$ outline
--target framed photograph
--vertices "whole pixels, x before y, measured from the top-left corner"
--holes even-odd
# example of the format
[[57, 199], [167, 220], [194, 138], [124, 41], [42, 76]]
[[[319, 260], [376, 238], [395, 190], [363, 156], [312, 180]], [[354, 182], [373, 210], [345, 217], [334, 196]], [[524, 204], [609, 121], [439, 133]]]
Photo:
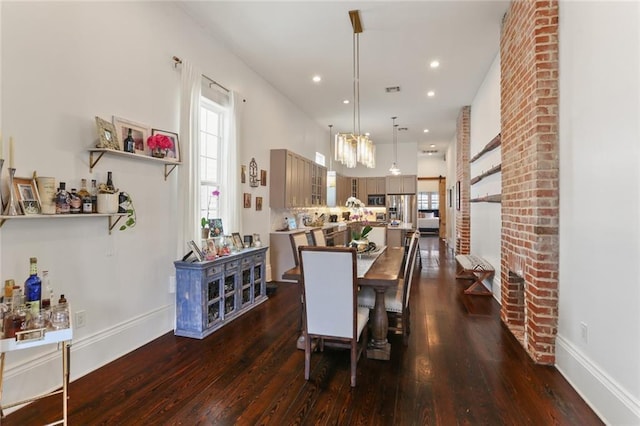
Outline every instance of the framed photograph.
[[216, 218], [214, 219], [209, 219], [209, 226], [211, 238], [212, 237], [224, 236], [223, 229], [222, 218]]
[[168, 137], [172, 140], [173, 144], [173, 148], [168, 150], [165, 159], [174, 160], [179, 163], [180, 159], [179, 138], [177, 133], [175, 133], [158, 129], [152, 129], [151, 134], [152, 135], [160, 134], [164, 135]]
[[246, 165], [241, 165], [241, 183], [246, 183]]
[[251, 194], [249, 193], [244, 193], [243, 196], [244, 208], [250, 208], [251, 206]]
[[260, 185], [262, 186], [266, 186], [267, 184], [267, 171], [265, 170], [261, 170], [260, 173]]
[[113, 124], [97, 116], [95, 117], [99, 141], [96, 145], [97, 148], [103, 148], [117, 150], [121, 150], [120, 143], [115, 127]]
[[236, 232], [235, 231], [232, 235], [234, 244], [237, 250], [241, 250], [245, 247], [244, 246], [243, 240], [240, 234]]
[[113, 121], [119, 140], [119, 149], [122, 150], [125, 148], [121, 145], [127, 137], [130, 129], [135, 143], [135, 152], [138, 154], [151, 155], [151, 150], [146, 145], [146, 141], [150, 134], [150, 127], [144, 124], [134, 122], [117, 116], [113, 116]]
[[189, 248], [197, 259], [198, 261], [202, 261], [206, 258], [201, 250], [193, 240], [192, 240], [187, 243], [189, 247]]
[[461, 208], [461, 182], [459, 181], [457, 181], [456, 186], [456, 210], [458, 210], [458, 212]]
[[453, 202], [452, 200], [453, 196], [453, 192], [452, 188], [449, 188], [448, 193], [448, 199], [449, 203], [448, 204], [449, 208], [452, 208], [453, 206]]
[[262, 204], [263, 198], [261, 197], [256, 197], [255, 204], [256, 211], [261, 211], [262, 209]]
[[251, 247], [253, 244], [253, 236], [251, 235], [244, 235], [244, 246], [247, 247]]
[[22, 210], [25, 215], [33, 215], [41, 213], [41, 205], [36, 183], [34, 179], [14, 177], [13, 182], [13, 190], [15, 195]]

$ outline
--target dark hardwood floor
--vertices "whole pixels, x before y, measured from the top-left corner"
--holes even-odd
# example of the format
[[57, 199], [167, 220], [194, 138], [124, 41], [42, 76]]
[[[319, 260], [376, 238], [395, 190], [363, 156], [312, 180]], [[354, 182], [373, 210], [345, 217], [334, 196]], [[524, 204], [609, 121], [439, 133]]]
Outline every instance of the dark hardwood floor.
[[[420, 238], [422, 269], [413, 284], [411, 304], [412, 326], [408, 347], [403, 346], [401, 335], [390, 336], [393, 357], [389, 362], [361, 359], [358, 365], [356, 389], [349, 388], [349, 352], [328, 349], [312, 356], [311, 381], [303, 380], [304, 352], [296, 349], [300, 314], [299, 291], [295, 284], [281, 283], [271, 300], [203, 340], [177, 337], [170, 333], [70, 384], [70, 425], [234, 424], [421, 425], [592, 425], [603, 424], [554, 367], [535, 365], [499, 320], [499, 305], [491, 298], [462, 295], [467, 282], [454, 280], [455, 261], [436, 237]], [[57, 420], [60, 415], [60, 396], [33, 403], [3, 419], [2, 425], [39, 425]]]

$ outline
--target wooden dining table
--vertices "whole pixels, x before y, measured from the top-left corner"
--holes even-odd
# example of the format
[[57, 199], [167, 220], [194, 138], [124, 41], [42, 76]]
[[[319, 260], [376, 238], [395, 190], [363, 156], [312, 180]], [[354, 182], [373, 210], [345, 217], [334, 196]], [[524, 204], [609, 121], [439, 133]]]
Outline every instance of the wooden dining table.
[[[371, 338], [367, 348], [367, 359], [389, 360], [391, 351], [390, 344], [387, 339], [388, 327], [388, 319], [385, 304], [385, 293], [388, 288], [396, 288], [401, 271], [404, 254], [404, 247], [385, 247], [383, 251], [378, 255], [363, 276], [358, 276], [358, 285], [362, 287], [370, 287], [374, 290], [376, 295], [372, 318], [370, 318], [371, 324]], [[299, 266], [290, 269], [283, 274], [283, 278], [296, 281], [301, 284], [301, 275]], [[367, 261], [367, 257], [358, 254], [358, 262]]]

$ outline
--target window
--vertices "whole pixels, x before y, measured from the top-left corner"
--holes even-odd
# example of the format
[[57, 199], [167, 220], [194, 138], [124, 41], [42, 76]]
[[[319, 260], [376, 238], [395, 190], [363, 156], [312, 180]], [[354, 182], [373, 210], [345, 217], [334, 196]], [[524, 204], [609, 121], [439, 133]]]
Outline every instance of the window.
[[325, 166], [325, 156], [322, 154], [318, 152], [316, 152], [315, 155], [315, 162], [320, 165], [323, 166]]
[[225, 142], [225, 136], [224, 132], [227, 115], [226, 109], [205, 97], [201, 97], [200, 108], [200, 129], [199, 140], [200, 174], [200, 190], [199, 205], [200, 217], [211, 219], [221, 217], [219, 198], [212, 195], [213, 190], [217, 190], [223, 193], [221, 174], [221, 158], [222, 146]]
[[439, 210], [439, 196], [438, 192], [418, 192], [417, 197], [418, 206], [418, 210]]

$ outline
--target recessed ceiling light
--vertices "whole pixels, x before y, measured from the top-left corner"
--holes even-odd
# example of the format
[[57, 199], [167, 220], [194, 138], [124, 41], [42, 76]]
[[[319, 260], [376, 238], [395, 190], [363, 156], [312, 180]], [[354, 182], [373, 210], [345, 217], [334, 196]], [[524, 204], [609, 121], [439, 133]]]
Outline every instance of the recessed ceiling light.
[[317, 83], [321, 81], [322, 80], [321, 76], [317, 75], [315, 75], [315, 77], [314, 75], [312, 79], [313, 81], [313, 82]]
[[435, 144], [431, 144], [430, 146], [431, 148], [435, 148], [436, 145]]
[[434, 60], [430, 62], [430, 67], [433, 68], [438, 68], [440, 64], [438, 60]]
[[347, 99], [345, 99], [344, 101], [343, 99], [343, 104], [348, 104], [351, 102]]
[[370, 136], [370, 134], [371, 133], [367, 132], [366, 131], [365, 136]]
[[432, 90], [431, 90], [427, 92], [427, 96], [429, 97], [433, 97], [435, 96], [435, 92]]
[[425, 128], [423, 131], [424, 133], [428, 133], [429, 131], [430, 130]]

